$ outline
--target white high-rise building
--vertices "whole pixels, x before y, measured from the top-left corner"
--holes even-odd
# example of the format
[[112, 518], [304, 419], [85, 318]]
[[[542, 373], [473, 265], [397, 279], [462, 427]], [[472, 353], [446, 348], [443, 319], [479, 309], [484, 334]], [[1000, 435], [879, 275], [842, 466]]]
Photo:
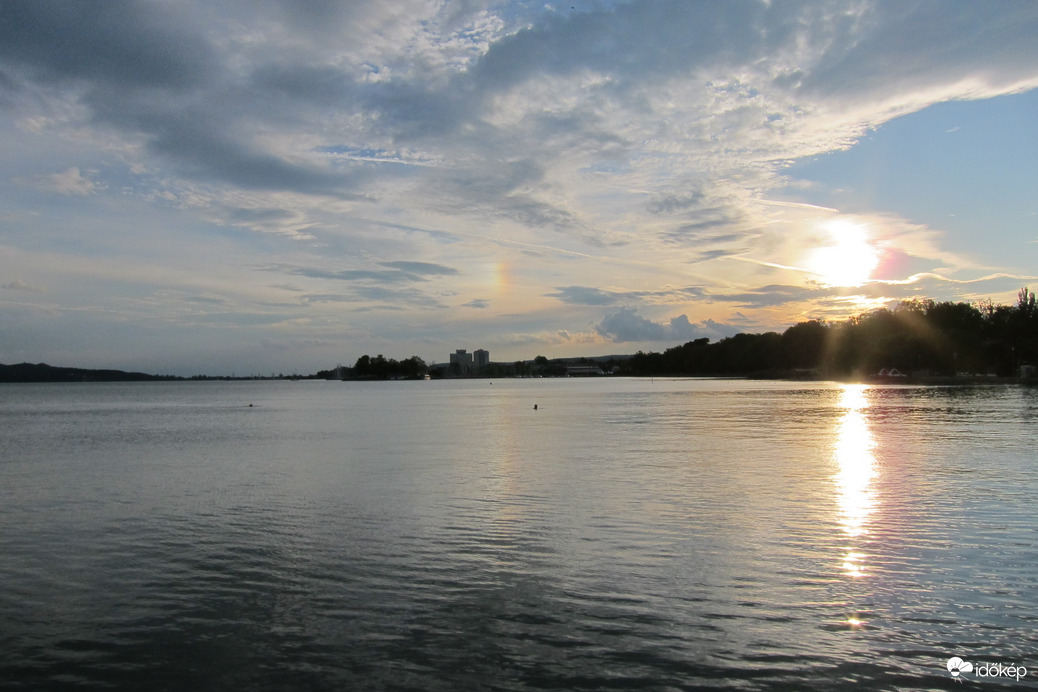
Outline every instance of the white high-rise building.
[[488, 351], [483, 349], [477, 349], [473, 354], [473, 364], [477, 374], [485, 374], [490, 361]]

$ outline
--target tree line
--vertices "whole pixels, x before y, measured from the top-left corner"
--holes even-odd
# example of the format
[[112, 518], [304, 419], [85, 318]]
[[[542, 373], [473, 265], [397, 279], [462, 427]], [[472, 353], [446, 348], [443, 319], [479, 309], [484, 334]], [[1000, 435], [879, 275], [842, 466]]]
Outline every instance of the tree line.
[[876, 309], [835, 324], [820, 320], [803, 321], [779, 333], [738, 334], [712, 343], [704, 337], [660, 352], [637, 352], [622, 368], [625, 374], [725, 375], [855, 377], [869, 376], [891, 367], [908, 374], [942, 376], [962, 373], [1012, 376], [1020, 373], [1020, 365], [1038, 365], [1038, 309], [1034, 293], [1022, 288], [1016, 306], [996, 305], [989, 300], [977, 304], [914, 299], [900, 302], [894, 309]]
[[[568, 364], [599, 364], [605, 371], [631, 375], [666, 375], [862, 378], [892, 367], [906, 374], [940, 376], [962, 373], [1007, 376], [1021, 375], [1021, 366], [1038, 366], [1038, 307], [1035, 294], [1025, 287], [1019, 291], [1017, 305], [997, 305], [988, 299], [977, 304], [914, 299], [900, 302], [896, 307], [870, 311], [841, 322], [803, 321], [781, 332], [743, 333], [714, 342], [701, 338], [660, 352], [641, 352], [629, 357], [618, 356], [608, 360], [538, 358], [512, 363], [492, 363], [478, 374], [485, 377], [566, 376]], [[289, 379], [416, 379], [446, 375], [444, 369], [431, 368], [418, 356], [398, 360], [381, 355], [359, 357], [352, 367], [341, 366], [306, 376], [292, 375]], [[16, 365], [0, 365], [0, 382], [180, 380], [185, 378], [109, 370], [90, 370], [24, 363]], [[259, 377], [195, 377], [189, 379], [268, 379]]]
[[[926, 376], [947, 376], [962, 373], [1007, 376], [1020, 375], [1020, 365], [1038, 365], [1038, 307], [1034, 293], [1023, 287], [1016, 305], [996, 305], [990, 300], [978, 302], [938, 302], [928, 299], [904, 300], [892, 309], [879, 308], [839, 322], [812, 320], [799, 322], [782, 332], [742, 333], [713, 342], [704, 337], [660, 352], [639, 352], [627, 358], [619, 357], [603, 366], [610, 372], [615, 365], [624, 375], [671, 375], [858, 378], [876, 374], [885, 369]], [[442, 368], [429, 367], [418, 355], [401, 360], [379, 356], [362, 355], [353, 366], [320, 371], [308, 378], [374, 380], [413, 379], [450, 374]], [[568, 359], [552, 360], [539, 356], [531, 362], [491, 363], [481, 377], [565, 376]]]
[[423, 379], [428, 371], [428, 367], [422, 358], [414, 356], [399, 361], [379, 354], [373, 357], [366, 354], [359, 357], [352, 367], [340, 366], [332, 370], [322, 370], [310, 377], [320, 379], [344, 379], [367, 380], [409, 379]]

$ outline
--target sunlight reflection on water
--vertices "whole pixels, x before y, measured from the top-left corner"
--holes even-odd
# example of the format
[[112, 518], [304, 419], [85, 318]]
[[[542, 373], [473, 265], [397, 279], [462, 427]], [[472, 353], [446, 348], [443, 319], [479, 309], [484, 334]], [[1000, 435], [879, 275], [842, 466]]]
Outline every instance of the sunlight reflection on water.
[[219, 383], [8, 387], [0, 407], [0, 679], [5, 689], [56, 689], [78, 680], [84, 688], [173, 690], [390, 689], [722, 689], [726, 690], [947, 689], [947, 656], [981, 651], [1029, 664], [1038, 645], [1035, 521], [1038, 392], [1017, 388], [963, 389], [712, 380], [647, 381], [620, 379], [358, 383]]
[[[867, 537], [867, 520], [877, 505], [873, 483], [876, 474], [876, 466], [873, 454], [874, 443], [869, 427], [867, 385], [844, 385], [839, 406], [844, 411], [837, 425], [835, 450], [838, 521], [847, 537], [863, 540]], [[842, 556], [842, 566], [847, 575], [857, 578], [865, 576], [864, 560], [868, 556], [853, 547]]]

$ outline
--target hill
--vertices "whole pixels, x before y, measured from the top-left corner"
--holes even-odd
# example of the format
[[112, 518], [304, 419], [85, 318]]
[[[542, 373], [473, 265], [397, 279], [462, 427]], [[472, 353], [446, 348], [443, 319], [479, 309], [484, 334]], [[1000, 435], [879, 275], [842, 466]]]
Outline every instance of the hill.
[[23, 363], [12, 365], [0, 365], [0, 383], [76, 382], [112, 382], [135, 381], [152, 381], [176, 379], [172, 377], [151, 375], [145, 373], [103, 369], [98, 370], [51, 366], [44, 363], [34, 364]]

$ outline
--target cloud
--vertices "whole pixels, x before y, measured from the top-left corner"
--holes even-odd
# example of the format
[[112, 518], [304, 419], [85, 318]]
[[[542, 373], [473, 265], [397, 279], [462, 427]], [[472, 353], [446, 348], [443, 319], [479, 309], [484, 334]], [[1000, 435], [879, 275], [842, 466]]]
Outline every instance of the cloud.
[[737, 251], [726, 249], [717, 249], [715, 250], [707, 250], [696, 253], [689, 261], [691, 263], [705, 262], [733, 255]]
[[[780, 306], [792, 303], [806, 302], [811, 299], [831, 295], [832, 289], [817, 287], [807, 287], [783, 285], [767, 285], [748, 292], [730, 294], [718, 293], [711, 293], [710, 299], [715, 301], [736, 303], [741, 307], [752, 307], [756, 308]], [[850, 289], [844, 289], [845, 293]], [[857, 292], [861, 289], [853, 289]]]
[[[817, 225], [840, 211], [803, 202], [810, 191], [790, 178], [790, 162], [849, 147], [890, 120], [945, 101], [1014, 93], [1038, 84], [1038, 6], [967, 4], [774, 0], [601, 2], [579, 6], [471, 0], [376, 2], [210, 1], [38, 0], [0, 10], [0, 138], [8, 178], [0, 182], [5, 244], [36, 262], [31, 275], [61, 304], [91, 303], [118, 315], [126, 295], [153, 295], [155, 314], [181, 314], [185, 301], [174, 289], [271, 313], [280, 328], [327, 329], [314, 339], [384, 339], [414, 330], [414, 340], [449, 340], [456, 330], [497, 329], [495, 339], [534, 338], [576, 349], [588, 339], [683, 339], [722, 334], [737, 319], [745, 326], [788, 319], [814, 310], [854, 312], [849, 292], [819, 286], [804, 268], [804, 253], [821, 240]], [[856, 290], [869, 300], [893, 299], [931, 289], [947, 297], [999, 286], [1027, 272], [974, 259], [932, 226], [862, 207], [888, 260], [877, 283]], [[150, 267], [147, 277], [102, 272], [101, 266]], [[438, 312], [435, 326], [422, 316], [448, 303], [481, 311]], [[0, 259], [9, 276], [29, 275], [18, 260]], [[65, 195], [43, 203], [25, 184]], [[256, 268], [282, 275], [253, 286]]]
[[435, 263], [412, 261], [382, 261], [375, 264], [386, 269], [352, 269], [334, 270], [312, 267], [286, 267], [279, 265], [273, 265], [261, 268], [266, 271], [276, 271], [285, 272], [292, 275], [325, 280], [357, 282], [369, 282], [391, 284], [425, 282], [437, 277], [455, 276], [459, 271], [449, 266]]
[[399, 288], [380, 285], [359, 285], [351, 288], [347, 293], [310, 293], [302, 295], [300, 299], [303, 304], [310, 305], [324, 303], [353, 303], [356, 310], [394, 310], [442, 308], [448, 307], [437, 298], [415, 288]]
[[236, 226], [259, 232], [282, 235], [300, 240], [311, 240], [315, 237], [312, 232], [320, 222], [310, 217], [305, 209], [270, 206], [272, 200], [266, 200], [253, 206], [237, 206], [237, 203], [249, 203], [248, 199], [229, 203], [220, 204], [210, 209], [210, 218], [218, 224]]
[[32, 3], [8, 5], [0, 16], [0, 55], [6, 63], [17, 65], [32, 74], [59, 80], [92, 84], [106, 88], [152, 88], [184, 90], [206, 81], [217, 65], [216, 55], [198, 27], [191, 24], [188, 13], [176, 13], [161, 5], [144, 5], [128, 0], [86, 0], [72, 4], [54, 0], [40, 0]]
[[19, 280], [14, 280], [1, 285], [0, 288], [6, 290], [39, 293], [43, 293], [45, 289], [25, 283]]
[[51, 175], [40, 181], [39, 187], [49, 189], [60, 194], [69, 195], [85, 196], [103, 188], [81, 173], [77, 167], [71, 167], [61, 173]]
[[638, 315], [636, 310], [624, 307], [618, 311], [608, 314], [595, 329], [600, 335], [614, 342], [664, 342], [687, 341], [699, 338], [715, 338], [732, 335], [738, 332], [736, 328], [709, 320], [696, 324], [691, 323], [686, 314], [678, 315], [665, 324], [654, 322]]
[[639, 290], [617, 291], [588, 286], [565, 286], [556, 288], [555, 292], [544, 295], [572, 305], [602, 306], [616, 304], [620, 302], [641, 302], [652, 304], [685, 303], [707, 295], [702, 289], [694, 286], [678, 288], [666, 287], [656, 290]]
[[345, 180], [309, 162], [288, 159], [242, 136], [246, 107], [232, 105], [230, 98], [242, 100], [228, 73], [224, 55], [190, 19], [191, 13], [175, 12], [165, 6], [121, 0], [70, 4], [44, 1], [5, 9], [0, 18], [0, 59], [12, 68], [8, 78], [65, 84], [82, 92], [81, 102], [91, 110], [94, 119], [136, 136], [143, 136], [149, 149], [181, 167], [181, 174], [200, 180], [226, 182], [248, 189], [287, 189], [318, 194], [344, 194]]
[[331, 172], [319, 169], [317, 165], [295, 163], [275, 154], [257, 149], [249, 143], [239, 141], [228, 133], [215, 132], [210, 129], [177, 119], [147, 117], [137, 120], [138, 128], [148, 134], [151, 148], [177, 165], [183, 174], [206, 181], [225, 182], [245, 189], [266, 190], [289, 190], [313, 194], [345, 196], [345, 180]]
[[[950, 12], [935, 11], [934, 3], [863, 5], [860, 12], [846, 14], [843, 23], [859, 40], [833, 45], [826, 53], [827, 60], [802, 77], [801, 90], [857, 100], [864, 93], [895, 90], [904, 94], [915, 90], [925, 97], [934, 89], [928, 75], [960, 73], [964, 79], [956, 88], [966, 89], [969, 96], [989, 95], [1027, 84], [1034, 86], [1035, 47], [1019, 40], [1028, 32], [1038, 30], [1034, 8], [1013, 4], [1001, 7], [997, 13], [982, 5], [967, 5]], [[966, 25], [985, 25], [984, 34], [960, 31]]]
[[595, 287], [581, 286], [557, 287], [555, 292], [547, 295], [569, 304], [600, 306], [615, 304], [622, 297], [616, 293]]
[[[694, 229], [739, 218], [723, 176], [749, 164], [757, 166], [761, 188], [770, 182], [769, 162], [845, 146], [871, 125], [925, 103], [1035, 83], [1034, 51], [1022, 28], [1035, 25], [1034, 12], [1018, 6], [997, 22], [982, 6], [947, 13], [926, 2], [909, 6], [735, 2], [717, 4], [679, 1], [622, 4], [582, 13], [542, 13], [533, 22], [516, 8], [512, 27], [477, 4], [436, 5], [417, 1], [389, 7], [370, 2], [336, 5], [321, 3], [288, 12], [280, 2], [223, 3], [188, 13], [170, 6], [120, 0], [116, 2], [40, 2], [11, 8], [0, 20], [0, 56], [9, 67], [4, 76], [24, 82], [75, 84], [92, 118], [140, 139], [151, 153], [164, 159], [183, 177], [204, 183], [360, 199], [380, 181], [400, 175], [377, 161], [437, 163], [425, 173], [427, 196], [445, 213], [473, 213], [536, 227], [575, 229], [590, 237], [600, 236], [581, 200], [551, 194], [566, 169], [611, 160], [660, 189], [644, 207], [653, 215], [699, 215], [666, 233], [674, 241], [691, 241]], [[964, 11], [988, 30], [970, 32], [965, 52], [954, 25]], [[326, 157], [331, 151], [346, 154], [335, 167]]]
[[379, 263], [382, 265], [415, 277], [438, 276], [451, 276], [460, 273], [455, 268], [435, 263], [414, 261], [391, 261]]
[[434, 297], [415, 289], [394, 289], [381, 286], [364, 286], [353, 289], [359, 298], [380, 303], [384, 306], [392, 308], [399, 308], [405, 306], [423, 308], [446, 308], [444, 304]]

